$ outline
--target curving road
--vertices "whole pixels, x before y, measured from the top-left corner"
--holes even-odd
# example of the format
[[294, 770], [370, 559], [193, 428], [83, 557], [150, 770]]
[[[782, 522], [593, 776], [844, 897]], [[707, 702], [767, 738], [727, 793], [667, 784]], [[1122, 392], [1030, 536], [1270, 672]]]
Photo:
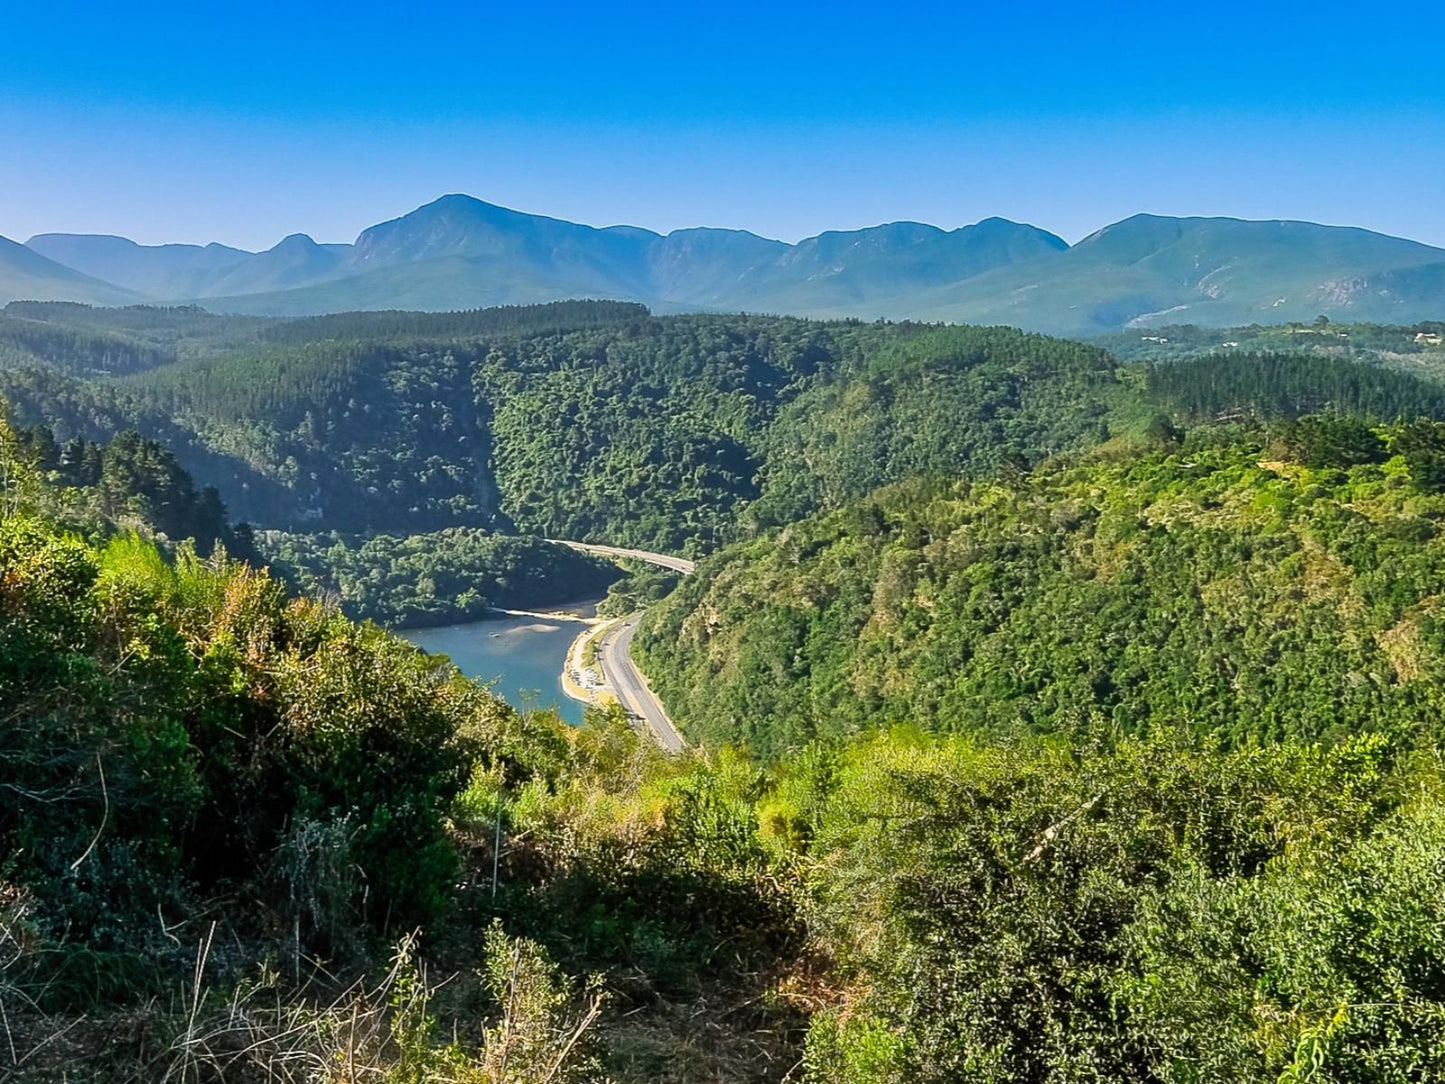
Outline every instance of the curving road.
[[[630, 647], [641, 616], [638, 612], [619, 622], [601, 636], [598, 642], [598, 658], [604, 682], [611, 688], [630, 715], [645, 722], [660, 744], [671, 753], [681, 751], [686, 744], [667, 714], [661, 702], [649, 687], [645, 677], [630, 658]], [[694, 571], [695, 562], [676, 556], [620, 547], [558, 539], [545, 540], [599, 556], [633, 559], [650, 563], [687, 575]]]
[[643, 720], [661, 745], [670, 752], [680, 752], [685, 746], [685, 742], [672, 723], [660, 701], [651, 690], [644, 677], [630, 658], [630, 649], [641, 615], [635, 614], [619, 622], [601, 636], [598, 646], [598, 657], [604, 679], [630, 714]]
[[685, 575], [692, 573], [695, 567], [695, 562], [684, 558], [647, 551], [612, 546], [549, 538], [543, 540], [597, 555], [616, 558], [629, 558], [653, 564], [679, 572]]

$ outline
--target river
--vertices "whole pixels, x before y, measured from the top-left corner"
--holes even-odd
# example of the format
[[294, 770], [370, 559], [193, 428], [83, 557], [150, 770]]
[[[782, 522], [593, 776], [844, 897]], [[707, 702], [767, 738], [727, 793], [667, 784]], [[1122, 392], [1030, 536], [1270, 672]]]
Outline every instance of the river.
[[[483, 682], [495, 680], [492, 690], [516, 708], [556, 708], [563, 719], [574, 725], [581, 724], [584, 705], [564, 695], [560, 681], [569, 646], [584, 627], [580, 622], [524, 616], [500, 616], [477, 621], [431, 628], [399, 630], [398, 634], [428, 652], [445, 654], [465, 674]], [[566, 607], [567, 611], [589, 615], [595, 608], [595, 602]]]

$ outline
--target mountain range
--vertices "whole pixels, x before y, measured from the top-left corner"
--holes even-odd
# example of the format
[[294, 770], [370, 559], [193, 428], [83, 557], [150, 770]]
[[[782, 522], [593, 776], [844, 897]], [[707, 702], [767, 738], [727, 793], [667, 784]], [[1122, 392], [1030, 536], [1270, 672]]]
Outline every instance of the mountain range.
[[663, 234], [632, 226], [594, 227], [504, 208], [464, 195], [448, 195], [400, 217], [365, 229], [352, 244], [320, 244], [300, 233], [259, 254], [217, 244], [143, 246], [122, 237], [55, 233], [37, 235], [22, 245], [0, 238], [0, 299], [73, 300], [96, 304], [197, 303], [217, 311], [282, 316], [379, 309], [447, 310], [585, 297], [642, 301], [658, 311], [741, 311], [999, 324], [1055, 333], [1083, 334], [1178, 323], [1220, 326], [1309, 320], [1320, 314], [1343, 320], [1406, 323], [1445, 316], [1445, 250], [1361, 229], [1296, 222], [1137, 215], [1106, 227], [1073, 245], [1038, 227], [994, 217], [951, 231], [911, 221], [826, 233], [790, 245], [736, 229], [690, 228]]

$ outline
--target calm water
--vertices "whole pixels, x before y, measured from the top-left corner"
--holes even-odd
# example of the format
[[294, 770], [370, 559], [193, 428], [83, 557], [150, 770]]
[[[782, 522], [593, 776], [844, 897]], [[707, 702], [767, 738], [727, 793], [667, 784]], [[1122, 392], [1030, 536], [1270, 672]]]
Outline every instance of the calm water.
[[496, 680], [493, 691], [518, 708], [556, 708], [563, 719], [575, 725], [581, 724], [583, 705], [564, 695], [559, 680], [570, 644], [585, 626], [577, 622], [530, 617], [501, 616], [480, 621], [425, 629], [400, 630], [398, 634], [429, 652], [446, 654], [463, 673], [482, 681]]

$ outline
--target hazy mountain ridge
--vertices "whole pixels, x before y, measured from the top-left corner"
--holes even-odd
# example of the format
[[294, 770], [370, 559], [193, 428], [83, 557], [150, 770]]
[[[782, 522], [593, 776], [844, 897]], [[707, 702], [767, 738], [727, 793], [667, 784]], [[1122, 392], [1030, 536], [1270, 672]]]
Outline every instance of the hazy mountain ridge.
[[103, 305], [124, 305], [146, 300], [142, 295], [91, 277], [48, 258], [37, 251], [0, 236], [0, 295], [8, 298], [45, 301], [71, 300]]
[[195, 301], [220, 311], [269, 315], [301, 315], [350, 310], [398, 308], [441, 310], [585, 297], [640, 301], [662, 310], [702, 309], [1010, 324], [1034, 330], [1077, 334], [1184, 322], [1213, 326], [1312, 319], [1321, 312], [1339, 319], [1403, 323], [1445, 314], [1445, 250], [1361, 229], [1300, 222], [1137, 215], [1101, 229], [1072, 246], [1043, 229], [995, 217], [951, 231], [913, 221], [849, 231], [829, 231], [791, 245], [740, 230], [693, 228], [662, 234], [632, 226], [595, 227], [509, 209], [455, 193], [361, 232], [354, 244], [320, 244], [295, 233], [264, 253], [249, 253], [219, 245], [141, 246], [114, 236], [47, 234], [30, 239], [28, 250], [89, 279], [85, 283], [49, 270], [33, 288], [17, 269], [0, 282], [0, 290], [12, 298], [43, 287], [47, 296], [91, 300], [112, 282], [130, 300]]
[[1184, 323], [1221, 326], [1308, 320], [1322, 313], [1343, 320], [1405, 323], [1445, 311], [1445, 277], [1424, 271], [1445, 258], [1445, 250], [1360, 229], [1293, 222], [1137, 215], [1096, 232], [1054, 257], [1005, 267], [924, 293], [890, 299], [883, 315], [984, 322], [1001, 321], [1040, 330], [1073, 333]]
[[126, 289], [161, 299], [201, 296], [209, 293], [210, 284], [253, 257], [254, 253], [215, 243], [205, 245], [181, 244], [143, 246], [127, 238], [111, 235], [81, 235], [50, 233], [31, 237], [25, 246], [48, 258], [91, 277], [119, 285]]

